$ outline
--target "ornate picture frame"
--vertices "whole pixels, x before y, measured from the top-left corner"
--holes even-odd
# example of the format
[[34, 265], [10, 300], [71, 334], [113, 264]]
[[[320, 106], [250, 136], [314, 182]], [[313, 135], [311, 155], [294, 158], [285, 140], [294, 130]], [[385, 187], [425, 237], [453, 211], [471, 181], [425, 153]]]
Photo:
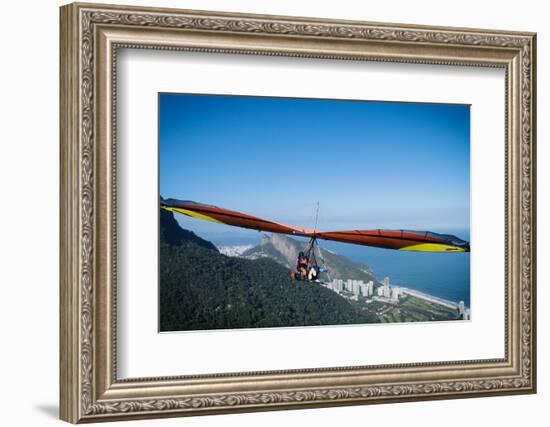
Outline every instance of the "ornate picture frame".
[[[532, 33], [419, 26], [211, 12], [77, 3], [61, 7], [60, 122], [61, 148], [60, 257], [60, 418], [71, 423], [256, 411], [529, 393], [536, 392], [536, 115], [536, 35]], [[191, 376], [119, 379], [117, 375], [116, 292], [117, 245], [116, 232], [116, 61], [118, 48], [165, 50], [404, 63], [494, 67], [503, 68], [506, 74], [505, 103], [505, 222], [505, 330], [504, 357], [499, 359], [306, 369], [229, 374], [225, 373]]]

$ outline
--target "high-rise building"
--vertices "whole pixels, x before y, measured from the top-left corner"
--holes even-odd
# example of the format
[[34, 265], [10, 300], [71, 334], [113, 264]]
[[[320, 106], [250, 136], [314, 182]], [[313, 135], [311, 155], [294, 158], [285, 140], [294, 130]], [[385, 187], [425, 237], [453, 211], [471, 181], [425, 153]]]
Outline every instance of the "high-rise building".
[[458, 308], [459, 316], [464, 317], [465, 310], [465, 306], [464, 301], [461, 300], [459, 303]]
[[367, 285], [368, 289], [368, 296], [372, 296], [374, 293], [374, 284], [372, 280], [370, 281], [369, 281]]
[[384, 296], [386, 298], [391, 298], [392, 293], [390, 283], [389, 277], [385, 277], [383, 281], [382, 292], [382, 296]]
[[400, 293], [400, 289], [395, 287], [391, 289], [391, 296], [392, 300], [397, 301], [398, 301]]
[[464, 320], [469, 320], [470, 318], [470, 309], [466, 307], [465, 306], [464, 301], [460, 301], [458, 305], [458, 309], [459, 317], [463, 319]]
[[347, 279], [346, 286], [346, 290], [352, 292], [353, 290], [353, 280], [351, 279]]

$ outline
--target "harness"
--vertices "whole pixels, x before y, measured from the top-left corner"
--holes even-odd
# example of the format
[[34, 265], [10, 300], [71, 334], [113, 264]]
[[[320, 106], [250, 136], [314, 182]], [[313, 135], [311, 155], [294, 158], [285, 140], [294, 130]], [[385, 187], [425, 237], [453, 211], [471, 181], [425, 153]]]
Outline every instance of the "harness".
[[[312, 237], [309, 242], [306, 250], [305, 255], [309, 260], [309, 265], [315, 268], [319, 274], [322, 270], [327, 273], [327, 276], [330, 282], [330, 276], [327, 269], [325, 268], [326, 264], [322, 254], [322, 252], [317, 242], [317, 237]], [[316, 253], [320, 254], [319, 255], [319, 259], [320, 263], [318, 262]]]

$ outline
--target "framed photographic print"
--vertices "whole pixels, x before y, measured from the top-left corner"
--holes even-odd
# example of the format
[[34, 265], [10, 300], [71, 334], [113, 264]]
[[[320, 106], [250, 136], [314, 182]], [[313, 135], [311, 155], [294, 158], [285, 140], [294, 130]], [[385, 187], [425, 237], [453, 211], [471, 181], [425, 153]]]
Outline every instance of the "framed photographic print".
[[71, 423], [525, 393], [536, 391], [535, 278], [535, 33], [449, 28], [73, 3], [61, 8], [61, 418]]

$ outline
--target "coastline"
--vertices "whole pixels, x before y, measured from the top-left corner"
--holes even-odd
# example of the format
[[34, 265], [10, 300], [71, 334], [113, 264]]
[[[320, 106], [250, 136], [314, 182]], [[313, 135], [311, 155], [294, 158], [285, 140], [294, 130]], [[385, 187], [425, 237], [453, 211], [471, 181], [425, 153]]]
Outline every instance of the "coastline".
[[[459, 309], [460, 303], [452, 301], [432, 295], [413, 289], [405, 287], [400, 286], [400, 288], [404, 294], [407, 294], [434, 303], [453, 309]], [[469, 309], [469, 306], [464, 305], [465, 308]]]

